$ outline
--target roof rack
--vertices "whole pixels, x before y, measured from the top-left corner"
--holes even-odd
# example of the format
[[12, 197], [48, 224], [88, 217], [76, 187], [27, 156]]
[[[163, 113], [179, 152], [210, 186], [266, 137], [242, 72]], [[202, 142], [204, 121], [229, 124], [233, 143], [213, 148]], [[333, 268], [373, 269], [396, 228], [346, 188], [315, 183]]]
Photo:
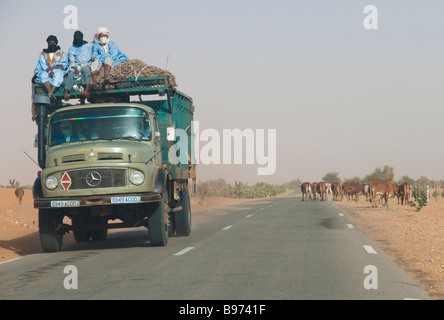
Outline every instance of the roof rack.
[[[135, 78], [127, 79], [123, 81], [112, 83], [106, 86], [105, 89], [93, 90], [90, 91], [90, 97], [88, 101], [93, 103], [98, 102], [113, 102], [117, 100], [122, 101], [129, 101], [129, 96], [148, 95], [152, 95], [157, 94], [161, 96], [165, 95], [169, 90], [173, 90], [175, 89], [168, 86], [168, 76], [159, 76], [161, 77]], [[64, 84], [54, 92], [55, 101], [51, 105], [61, 105], [64, 98]], [[40, 95], [47, 96], [47, 93], [42, 84], [32, 84], [32, 96], [34, 97]], [[78, 91], [71, 91], [70, 94], [71, 99], [79, 98], [84, 100], [84, 97]], [[80, 82], [76, 82], [77, 85], [81, 85]]]

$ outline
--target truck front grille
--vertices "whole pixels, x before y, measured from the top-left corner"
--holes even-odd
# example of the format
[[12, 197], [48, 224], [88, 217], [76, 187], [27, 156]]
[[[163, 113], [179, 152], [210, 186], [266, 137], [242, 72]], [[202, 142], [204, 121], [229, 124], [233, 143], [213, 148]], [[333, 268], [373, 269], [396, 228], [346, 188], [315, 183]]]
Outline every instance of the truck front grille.
[[76, 162], [81, 161], [86, 161], [86, 159], [85, 154], [81, 153], [77, 154], [76, 154], [64, 156], [62, 158], [62, 163]]
[[67, 172], [67, 173], [71, 179], [71, 183], [70, 190], [86, 189], [97, 188], [107, 188], [122, 187], [126, 185], [126, 169], [106, 168], [92, 168], [88, 169], [71, 170]]
[[122, 153], [110, 152], [98, 152], [97, 155], [97, 160], [123, 160], [123, 155]]

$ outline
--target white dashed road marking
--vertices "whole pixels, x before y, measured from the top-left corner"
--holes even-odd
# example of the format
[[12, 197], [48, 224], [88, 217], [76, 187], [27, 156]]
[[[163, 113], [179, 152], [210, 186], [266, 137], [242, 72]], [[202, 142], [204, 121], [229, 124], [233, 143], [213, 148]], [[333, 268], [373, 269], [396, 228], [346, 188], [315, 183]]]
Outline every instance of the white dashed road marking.
[[227, 230], [231, 228], [233, 226], [231, 225], [225, 227], [221, 230]]
[[193, 247], [188, 247], [180, 251], [173, 255], [175, 256], [179, 256], [184, 254], [193, 249], [195, 248]]
[[373, 246], [365, 245], [363, 246], [366, 251], [370, 254], [377, 254], [377, 252], [371, 247]]

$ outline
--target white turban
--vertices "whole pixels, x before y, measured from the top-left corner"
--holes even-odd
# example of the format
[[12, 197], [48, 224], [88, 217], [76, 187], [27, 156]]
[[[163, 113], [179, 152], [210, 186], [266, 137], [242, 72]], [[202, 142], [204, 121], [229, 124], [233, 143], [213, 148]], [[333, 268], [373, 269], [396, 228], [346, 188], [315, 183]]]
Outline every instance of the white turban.
[[106, 34], [109, 38], [109, 33], [110, 33], [108, 29], [104, 27], [99, 27], [101, 28], [98, 28], [94, 36], [94, 41], [98, 41], [99, 40], [99, 36], [101, 33]]

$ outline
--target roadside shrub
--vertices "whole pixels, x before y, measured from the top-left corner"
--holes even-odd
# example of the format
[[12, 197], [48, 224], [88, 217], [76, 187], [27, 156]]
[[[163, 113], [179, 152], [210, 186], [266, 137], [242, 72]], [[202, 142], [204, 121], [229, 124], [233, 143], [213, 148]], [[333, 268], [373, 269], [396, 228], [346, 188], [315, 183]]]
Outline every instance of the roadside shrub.
[[279, 186], [261, 182], [249, 187], [247, 183], [237, 182], [236, 180], [234, 186], [230, 185], [226, 186], [224, 196], [232, 198], [239, 198], [250, 199], [259, 198], [272, 197], [277, 195], [285, 191], [287, 189], [283, 185]]
[[220, 196], [239, 199], [250, 199], [272, 197], [284, 192], [288, 189], [296, 189], [299, 184], [299, 180], [294, 180], [282, 185], [273, 185], [268, 183], [260, 182], [252, 186], [249, 185], [240, 181], [235, 181], [234, 185], [227, 184], [224, 179], [220, 179], [216, 180], [211, 180], [203, 182], [199, 181], [197, 185], [197, 191], [196, 196], [201, 203], [206, 197], [215, 196]]
[[415, 201], [416, 202], [410, 201], [409, 200], [409, 205], [413, 207], [416, 207], [416, 211], [418, 212], [420, 211], [422, 207], [426, 206], [427, 202], [427, 191], [425, 187], [414, 185], [412, 189], [412, 196], [414, 197]]

